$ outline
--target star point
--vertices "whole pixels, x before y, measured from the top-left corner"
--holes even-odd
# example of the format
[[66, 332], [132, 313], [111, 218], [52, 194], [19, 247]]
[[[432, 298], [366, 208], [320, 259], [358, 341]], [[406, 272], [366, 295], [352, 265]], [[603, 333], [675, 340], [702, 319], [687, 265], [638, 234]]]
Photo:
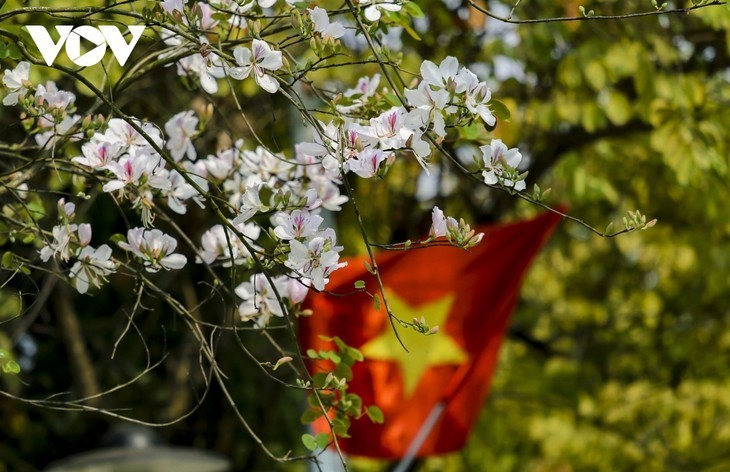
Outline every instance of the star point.
[[440, 326], [440, 331], [436, 334], [428, 336], [409, 328], [398, 332], [408, 352], [403, 348], [390, 325], [386, 325], [381, 333], [364, 344], [361, 349], [364, 356], [369, 359], [398, 363], [402, 375], [405, 398], [411, 397], [427, 368], [440, 365], [460, 365], [468, 359], [468, 355], [460, 345], [443, 329], [455, 300], [455, 294], [448, 294], [436, 300], [416, 306], [410, 304], [393, 291], [386, 289], [386, 296], [393, 312], [401, 319], [408, 319], [424, 317], [429, 326]]

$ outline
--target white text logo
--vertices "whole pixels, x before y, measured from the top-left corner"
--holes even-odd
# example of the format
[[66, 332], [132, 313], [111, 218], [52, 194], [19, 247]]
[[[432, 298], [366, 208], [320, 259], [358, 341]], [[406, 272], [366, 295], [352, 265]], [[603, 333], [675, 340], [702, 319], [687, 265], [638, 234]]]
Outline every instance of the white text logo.
[[[102, 25], [95, 27], [86, 25], [75, 27], [71, 25], [59, 25], [55, 27], [59, 35], [59, 42], [54, 42], [45, 27], [40, 25], [30, 25], [26, 27], [47, 65], [51, 66], [65, 43], [66, 53], [72, 62], [79, 66], [84, 67], [95, 65], [104, 58], [107, 44], [120, 65], [124, 66], [145, 29], [145, 26], [128, 26], [132, 39], [127, 43], [122, 34], [116, 26], [108, 25]], [[81, 42], [82, 38], [97, 46], [82, 55], [81, 50]]]

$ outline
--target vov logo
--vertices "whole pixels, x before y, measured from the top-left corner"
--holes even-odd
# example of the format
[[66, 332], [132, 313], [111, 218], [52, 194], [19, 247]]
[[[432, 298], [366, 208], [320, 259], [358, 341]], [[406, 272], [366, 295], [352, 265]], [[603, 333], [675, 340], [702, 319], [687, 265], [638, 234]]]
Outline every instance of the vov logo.
[[[146, 26], [134, 25], [128, 27], [132, 39], [127, 43], [118, 28], [112, 25], [101, 25], [97, 27], [86, 25], [75, 27], [71, 25], [60, 25], [54, 26], [59, 35], [59, 42], [54, 42], [46, 28], [41, 25], [28, 25], [26, 27], [47, 65], [52, 66], [61, 49], [65, 45], [66, 53], [72, 62], [81, 67], [86, 67], [94, 65], [101, 61], [105, 55], [107, 45], [111, 49], [112, 53], [122, 67], [125, 64], [145, 29]], [[82, 38], [97, 46], [82, 55], [81, 50], [81, 42]]]

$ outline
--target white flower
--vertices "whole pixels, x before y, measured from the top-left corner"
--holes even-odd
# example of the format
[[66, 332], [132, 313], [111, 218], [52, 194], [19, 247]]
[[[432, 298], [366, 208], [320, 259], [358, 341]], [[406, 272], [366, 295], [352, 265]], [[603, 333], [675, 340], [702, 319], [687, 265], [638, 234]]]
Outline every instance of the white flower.
[[488, 126], [495, 126], [496, 119], [489, 108], [487, 104], [491, 99], [491, 91], [485, 82], [480, 82], [475, 74], [463, 67], [458, 73], [459, 84], [457, 87], [457, 92], [463, 92], [465, 95], [464, 99], [467, 109], [472, 113], [478, 114]]
[[287, 298], [289, 298], [291, 302], [295, 304], [300, 303], [305, 299], [309, 291], [309, 286], [311, 282], [307, 279], [300, 279], [292, 277], [287, 277], [282, 285], [284, 289], [283, 292]]
[[380, 9], [387, 11], [396, 12], [401, 10], [402, 6], [394, 1], [384, 0], [360, 0], [360, 5], [363, 6], [368, 5], [364, 11], [365, 16], [368, 20], [373, 22], [379, 20], [381, 16]]
[[425, 159], [430, 153], [430, 146], [421, 138], [425, 130], [414, 125], [403, 107], [393, 107], [393, 108], [370, 120], [370, 126], [362, 126], [356, 129], [366, 146], [372, 145], [373, 140], [379, 143], [380, 148], [384, 150], [397, 150], [407, 148], [412, 149], [420, 165], [428, 172], [427, 165]]
[[253, 216], [260, 211], [264, 211], [268, 208], [260, 201], [260, 191], [263, 186], [261, 182], [247, 186], [239, 201], [240, 203], [239, 214], [234, 218], [233, 223], [235, 224], [239, 224], [249, 220]]
[[46, 85], [40, 84], [36, 87], [35, 98], [36, 104], [39, 106], [44, 106], [48, 110], [65, 110], [75, 102], [76, 97], [73, 93], [66, 91], [58, 90], [54, 82], [49, 81]]
[[[192, 199], [202, 208], [204, 207], [203, 202], [203, 198], [193, 186], [184, 179], [182, 175], [176, 170], [172, 170], [167, 176], [167, 181], [170, 185], [163, 193], [168, 199], [168, 206], [174, 211], [179, 214], [186, 214], [187, 208], [185, 201]], [[208, 192], [208, 183], [206, 179], [189, 172], [187, 174], [203, 191]]]
[[108, 245], [105, 244], [96, 249], [90, 246], [84, 247], [79, 254], [77, 262], [71, 268], [70, 275], [78, 292], [82, 294], [87, 292], [90, 284], [97, 288], [101, 287], [102, 283], [107, 281], [106, 277], [116, 271], [116, 264], [111, 260], [112, 250]]
[[330, 211], [340, 211], [342, 205], [350, 199], [346, 195], [342, 195], [338, 186], [328, 179], [320, 178], [313, 183], [317, 191], [318, 196], [322, 202], [321, 207]]
[[81, 117], [80, 115], [66, 115], [58, 125], [52, 120], [46, 117], [49, 115], [42, 115], [39, 121], [39, 126], [43, 128], [50, 128], [50, 130], [36, 134], [35, 139], [37, 144], [42, 147], [51, 146], [56, 143], [59, 139], [66, 138], [72, 141], [76, 141], [82, 138], [83, 135], [79, 132], [72, 134], [68, 133], [74, 128]]
[[161, 3], [162, 8], [166, 11], [171, 14], [175, 11], [182, 13], [184, 10], [184, 0], [163, 0]]
[[432, 90], [427, 81], [422, 81], [417, 89], [405, 89], [405, 95], [409, 102], [414, 108], [409, 114], [409, 119], [414, 120], [427, 128], [432, 122], [434, 131], [439, 137], [445, 137], [446, 133], [443, 112], [448, 103], [449, 95], [447, 91], [442, 89], [436, 91]]
[[351, 98], [353, 101], [351, 105], [337, 105], [337, 110], [342, 113], [346, 113], [354, 111], [362, 107], [367, 102], [368, 98], [374, 95], [380, 83], [380, 74], [376, 74], [371, 77], [363, 77], [359, 79], [357, 84], [354, 88], [348, 89], [342, 95], [347, 98]]
[[240, 165], [240, 152], [243, 145], [243, 139], [238, 139], [232, 148], [219, 151], [216, 155], [208, 155], [206, 159], [203, 161], [206, 170], [212, 177], [219, 180], [223, 180], [227, 178], [233, 170], [235, 166]]
[[357, 84], [354, 88], [346, 90], [343, 95], [348, 98], [357, 95], [362, 99], [364, 99], [374, 95], [379, 85], [381, 76], [379, 74], [375, 74], [371, 77], [362, 77], [359, 79]]
[[44, 246], [40, 251], [40, 256], [43, 262], [47, 262], [52, 257], [57, 257], [64, 261], [68, 261], [72, 254], [71, 247], [72, 234], [77, 230], [77, 225], [73, 224], [63, 224], [54, 226], [52, 230], [53, 240], [50, 244]]
[[483, 173], [484, 180], [486, 184], [492, 185], [500, 183], [507, 187], [514, 187], [514, 189], [520, 191], [526, 188], [525, 180], [516, 180], [518, 174], [516, 168], [521, 161], [521, 154], [517, 148], [509, 149], [500, 139], [493, 139], [489, 145], [481, 146], [480, 148], [485, 166]]
[[277, 237], [282, 240], [290, 240], [300, 238], [306, 238], [316, 234], [323, 219], [320, 215], [312, 214], [306, 210], [293, 210], [291, 214], [283, 213], [279, 213], [273, 217], [273, 222], [276, 226], [274, 232]]
[[[236, 295], [240, 297], [243, 301], [239, 306], [239, 314], [242, 321], [246, 321], [255, 320], [256, 327], [265, 327], [268, 323], [271, 316], [283, 317], [284, 315], [281, 305], [271, 285], [266, 277], [262, 274], [255, 274], [251, 276], [250, 281], [241, 283], [235, 290]], [[281, 295], [283, 291], [281, 285], [284, 280], [281, 277], [273, 279], [276, 290]]]
[[24, 97], [28, 90], [27, 86], [30, 85], [29, 80], [29, 75], [30, 63], [26, 61], [21, 61], [13, 70], [5, 69], [2, 81], [4, 85], [9, 91], [2, 101], [3, 105], [8, 106], [16, 105], [19, 99]]
[[346, 162], [347, 168], [349, 171], [354, 173], [363, 178], [370, 178], [376, 175], [380, 165], [388, 156], [386, 153], [378, 149], [366, 149], [359, 154], [356, 158], [350, 159]]
[[157, 272], [161, 267], [167, 270], [176, 269], [181, 269], [186, 265], [187, 259], [184, 255], [173, 252], [177, 246], [177, 241], [172, 237], [157, 229], [148, 230], [144, 228], [134, 228], [127, 231], [127, 242], [120, 242], [119, 246], [123, 249], [131, 252], [143, 260], [147, 271], [152, 272]]
[[443, 211], [437, 206], [435, 206], [432, 211], [432, 224], [429, 233], [429, 238], [436, 238], [445, 236], [450, 228], [458, 227], [458, 223], [453, 217], [445, 217]]
[[140, 155], [135, 157], [130, 156], [126, 156], [117, 161], [112, 161], [107, 165], [107, 169], [113, 173], [117, 178], [106, 183], [101, 189], [105, 192], [112, 192], [121, 189], [128, 185], [137, 185], [147, 169], [149, 156]]
[[[201, 241], [202, 250], [199, 257], [196, 258], [196, 262], [210, 264], [217, 260], [223, 260], [223, 267], [230, 267], [232, 264], [239, 265], [243, 264], [251, 260], [253, 256], [235, 233], [228, 228], [220, 224], [214, 226], [203, 234]], [[260, 227], [254, 224], [236, 224], [235, 227], [243, 236], [247, 238], [248, 242], [255, 250], [260, 249], [252, 243], [260, 237]]]
[[57, 208], [59, 212], [59, 218], [62, 218], [64, 216], [67, 218], [72, 219], [75, 211], [76, 205], [72, 202], [66, 202], [64, 198], [60, 198], [57, 203]]
[[[149, 153], [153, 153], [150, 144], [131, 124], [122, 119], [116, 118], [112, 118], [108, 123], [108, 127], [105, 133], [98, 139], [108, 142], [118, 144], [130, 152], [141, 149], [145, 150]], [[156, 126], [150, 123], [132, 119], [135, 124], [140, 127], [145, 134], [158, 146], [162, 146], [163, 140], [159, 130]]]
[[82, 147], [82, 152], [83, 156], [73, 157], [72, 161], [87, 167], [94, 169], [98, 169], [106, 167], [120, 155], [122, 150], [120, 143], [114, 143], [102, 140], [100, 134], [95, 134], [89, 142], [85, 143]]
[[186, 154], [189, 160], [194, 160], [197, 156], [196, 151], [192, 143], [191, 138], [196, 132], [199, 121], [192, 110], [189, 110], [175, 114], [165, 125], [165, 130], [170, 138], [165, 145], [169, 149], [174, 160], [178, 163]]
[[269, 93], [275, 93], [279, 88], [279, 83], [275, 78], [268, 74], [269, 71], [275, 71], [283, 66], [282, 54], [281, 51], [272, 51], [271, 47], [264, 41], [255, 38], [252, 43], [252, 51], [242, 46], [236, 47], [233, 52], [234, 57], [239, 67], [234, 67], [229, 69], [229, 73], [231, 77], [237, 80], [241, 80], [246, 78], [253, 72], [256, 83]]
[[302, 276], [310, 279], [313, 286], [318, 290], [322, 290], [329, 281], [329, 275], [335, 270], [346, 265], [346, 263], [338, 263], [339, 257], [338, 253], [343, 248], [336, 245], [336, 237], [333, 229], [329, 228], [318, 235], [308, 240], [303, 243], [295, 239], [289, 240], [290, 252], [285, 265]]
[[78, 226], [78, 233], [77, 231], [79, 243], [81, 247], [86, 247], [90, 243], [92, 234], [92, 229], [90, 224], [86, 223], [83, 223]]
[[314, 6], [314, 9], [308, 9], [309, 12], [314, 25], [314, 30], [318, 33], [325, 39], [329, 38], [336, 39], [344, 35], [345, 30], [343, 25], [337, 22], [330, 23], [327, 11], [319, 7]]
[[421, 64], [420, 70], [422, 78], [428, 84], [440, 88], [445, 88], [450, 89], [456, 87], [456, 79], [458, 71], [458, 60], [451, 56], [447, 56], [438, 67], [433, 62], [426, 60]]

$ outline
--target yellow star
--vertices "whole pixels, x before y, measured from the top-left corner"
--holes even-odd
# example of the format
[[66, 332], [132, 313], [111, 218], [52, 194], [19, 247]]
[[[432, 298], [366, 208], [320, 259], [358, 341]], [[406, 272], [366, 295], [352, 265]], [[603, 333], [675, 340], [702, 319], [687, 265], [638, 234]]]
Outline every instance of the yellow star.
[[447, 317], [454, 302], [455, 296], [451, 294], [417, 307], [412, 306], [392, 292], [386, 289], [386, 295], [390, 306], [394, 314], [404, 320], [424, 317], [429, 326], [439, 326], [442, 330], [434, 335], [426, 336], [411, 329], [400, 329], [399, 333], [409, 352], [405, 351], [397, 339], [389, 323], [381, 333], [361, 347], [361, 351], [367, 359], [396, 362], [400, 368], [404, 384], [404, 391], [406, 399], [411, 396], [426, 369], [436, 365], [460, 365], [468, 359], [467, 353], [443, 329]]

